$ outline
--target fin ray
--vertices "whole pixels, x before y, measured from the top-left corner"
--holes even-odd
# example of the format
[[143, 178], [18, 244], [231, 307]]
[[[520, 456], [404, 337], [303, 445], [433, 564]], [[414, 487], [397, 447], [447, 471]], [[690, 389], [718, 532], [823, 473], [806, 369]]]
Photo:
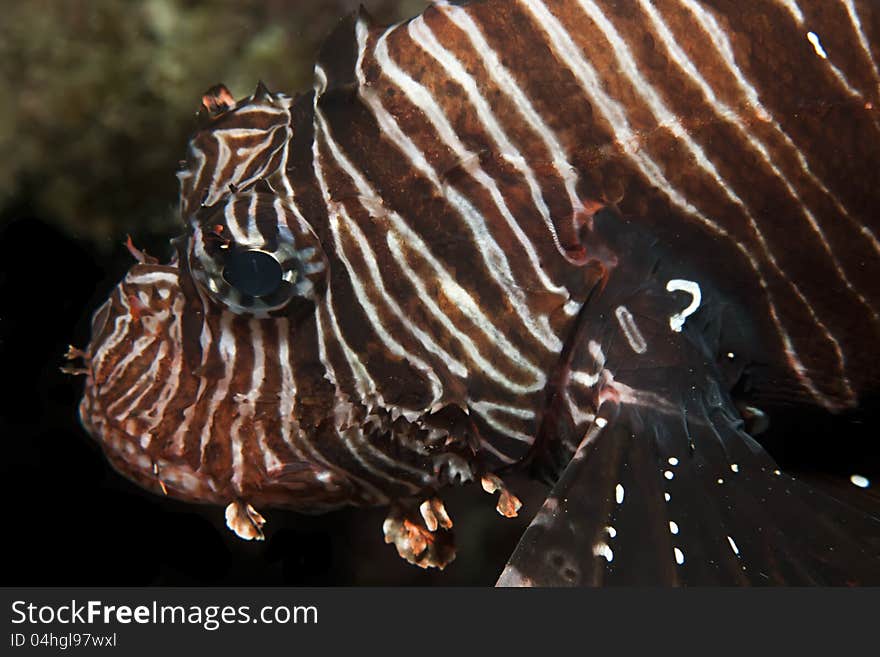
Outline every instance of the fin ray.
[[602, 431], [584, 440], [521, 541], [497, 583], [501, 585], [754, 585], [797, 584], [844, 585], [880, 583], [879, 521], [813, 489], [778, 470], [772, 458], [742, 428], [742, 422], [729, 399], [707, 401], [695, 395], [683, 402], [680, 416], [622, 404]]

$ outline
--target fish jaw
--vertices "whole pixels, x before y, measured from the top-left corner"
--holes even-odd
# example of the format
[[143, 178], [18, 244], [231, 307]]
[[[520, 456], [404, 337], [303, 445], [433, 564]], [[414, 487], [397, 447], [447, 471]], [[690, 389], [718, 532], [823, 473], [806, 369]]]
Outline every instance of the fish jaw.
[[[151, 492], [191, 502], [227, 505], [236, 499], [262, 506], [284, 507], [309, 512], [323, 511], [349, 504], [367, 504], [380, 502], [356, 487], [341, 469], [306, 458], [275, 458], [268, 446], [274, 440], [266, 433], [283, 434], [295, 442], [303, 430], [291, 406], [284, 404], [280, 390], [236, 393], [237, 380], [232, 368], [218, 366], [209, 350], [201, 360], [186, 351], [191, 346], [183, 340], [186, 318], [192, 317], [191, 303], [178, 283], [182, 275], [176, 266], [135, 264], [94, 315], [92, 342], [80, 353], [87, 365], [85, 391], [78, 410], [83, 427], [100, 443], [110, 463], [119, 473]], [[202, 418], [202, 408], [212, 397], [223, 412]], [[320, 424], [308, 428], [317, 437], [327, 428]], [[249, 325], [265, 329], [266, 319]]]

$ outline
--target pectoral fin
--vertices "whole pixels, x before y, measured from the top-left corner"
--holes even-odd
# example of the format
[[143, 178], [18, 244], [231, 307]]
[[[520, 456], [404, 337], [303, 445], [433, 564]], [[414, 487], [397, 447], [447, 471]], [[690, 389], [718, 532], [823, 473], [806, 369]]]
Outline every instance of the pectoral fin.
[[699, 585], [777, 585], [784, 584], [863, 585], [880, 583], [880, 523], [782, 473], [768, 454], [742, 428], [742, 422], [728, 399], [711, 404], [694, 392], [677, 414], [636, 405], [606, 405], [520, 542], [498, 581], [498, 586]]

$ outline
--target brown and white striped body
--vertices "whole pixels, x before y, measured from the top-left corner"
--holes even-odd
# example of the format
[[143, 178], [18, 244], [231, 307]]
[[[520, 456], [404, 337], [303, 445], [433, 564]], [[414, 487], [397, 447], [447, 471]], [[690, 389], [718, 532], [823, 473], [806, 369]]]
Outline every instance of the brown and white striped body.
[[[704, 306], [737, 308], [751, 340], [737, 356], [770, 364], [774, 381], [829, 411], [852, 406], [880, 384], [880, 368], [861, 356], [880, 336], [880, 51], [880, 7], [867, 0], [767, 0], [741, 5], [723, 0], [489, 0], [461, 6], [441, 3], [409, 22], [379, 30], [363, 14], [345, 22], [328, 40], [315, 68], [315, 89], [295, 99], [263, 89], [236, 105], [216, 98], [206, 125], [193, 139], [181, 182], [181, 217], [188, 229], [175, 263], [136, 265], [96, 317], [83, 419], [118, 468], [145, 486], [194, 501], [316, 510], [429, 495], [446, 484], [517, 464], [555, 440], [570, 457], [584, 436], [608, 424], [599, 409], [607, 401], [675, 414], [682, 406], [673, 393], [640, 379], [639, 371], [667, 364], [656, 334], [674, 342], [689, 331], [688, 318]], [[277, 262], [284, 276], [268, 295], [248, 295], [229, 282], [228, 265], [234, 252], [250, 265]], [[647, 265], [654, 246], [625, 250], [629, 233], [653, 236], [671, 273], [662, 280]], [[708, 359], [733, 351], [723, 334], [707, 342]]]

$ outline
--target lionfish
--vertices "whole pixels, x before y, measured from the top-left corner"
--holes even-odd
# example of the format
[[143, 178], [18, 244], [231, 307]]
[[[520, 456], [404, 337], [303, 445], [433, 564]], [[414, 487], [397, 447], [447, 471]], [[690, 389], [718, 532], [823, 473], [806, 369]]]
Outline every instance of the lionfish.
[[503, 477], [518, 467], [552, 482], [552, 490], [500, 575], [501, 585], [880, 583], [880, 522], [785, 475], [749, 433], [760, 413], [732, 392], [772, 390], [807, 407], [840, 413], [880, 390], [880, 238], [880, 5], [866, 0], [550, 0], [487, 0], [461, 4], [440, 1], [412, 20], [381, 29], [363, 11], [341, 22], [318, 54], [313, 90], [291, 97], [260, 86], [238, 102], [222, 84], [207, 91], [179, 178], [182, 234], [167, 265], [130, 248], [139, 259], [93, 316], [91, 343], [69, 355], [83, 358], [87, 382], [79, 416], [117, 470], [146, 489], [180, 499], [224, 506], [228, 527], [244, 539], [262, 539], [265, 507], [321, 512], [347, 505], [389, 505], [384, 538], [413, 564], [444, 567], [453, 557], [452, 522], [440, 497], [444, 488], [478, 479], [508, 517], [521, 505]]

